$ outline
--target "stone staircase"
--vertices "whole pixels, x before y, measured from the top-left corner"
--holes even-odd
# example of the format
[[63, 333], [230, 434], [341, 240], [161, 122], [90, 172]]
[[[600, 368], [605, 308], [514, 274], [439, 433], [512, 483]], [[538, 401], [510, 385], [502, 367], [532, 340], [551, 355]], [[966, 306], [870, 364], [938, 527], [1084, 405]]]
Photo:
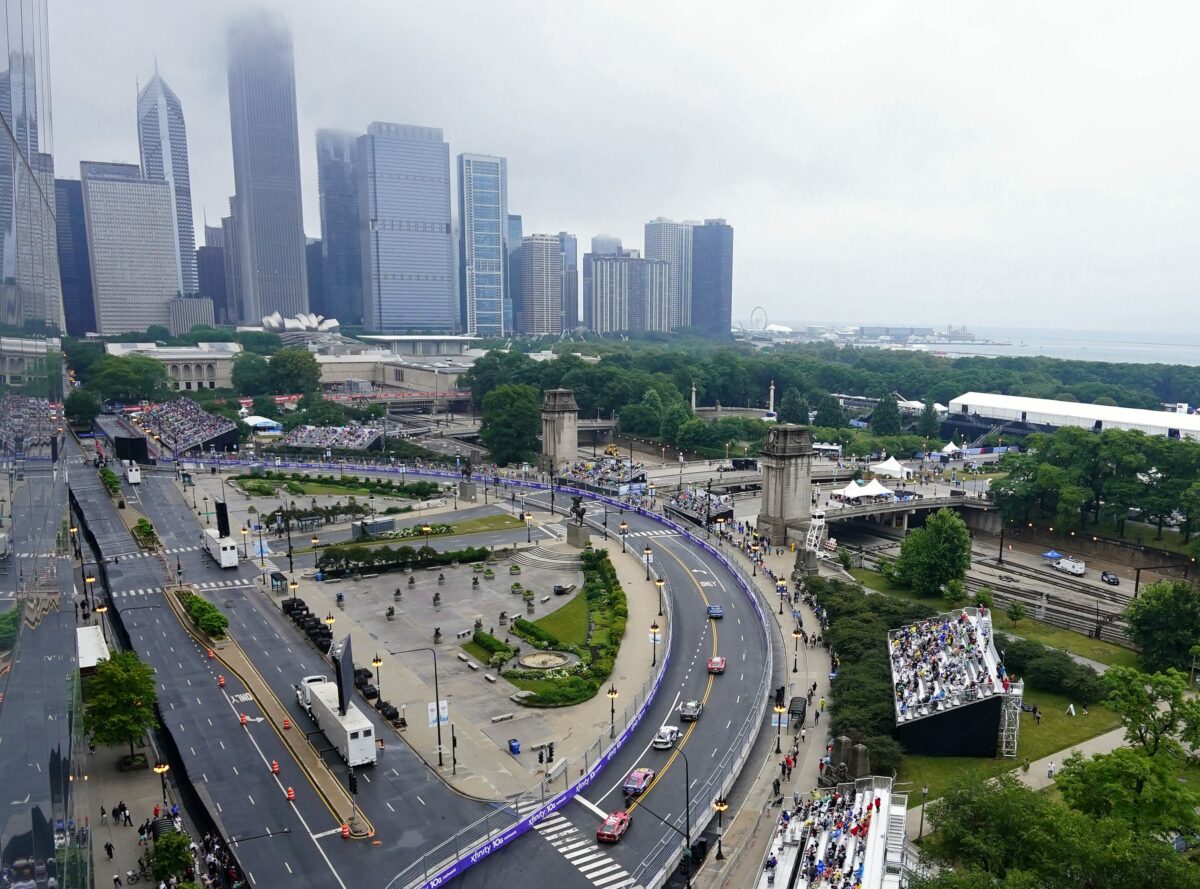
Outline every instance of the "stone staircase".
[[576, 571], [580, 570], [582, 562], [578, 553], [562, 552], [540, 546], [536, 546], [531, 549], [522, 550], [514, 553], [509, 557], [513, 563], [526, 567], [543, 568], [555, 570], [569, 570]]

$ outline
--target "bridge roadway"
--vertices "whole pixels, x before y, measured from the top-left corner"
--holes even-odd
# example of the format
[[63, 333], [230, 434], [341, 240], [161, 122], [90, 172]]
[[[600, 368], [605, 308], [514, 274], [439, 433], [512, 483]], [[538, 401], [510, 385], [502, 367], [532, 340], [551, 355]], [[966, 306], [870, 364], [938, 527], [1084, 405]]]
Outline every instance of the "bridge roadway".
[[57, 553], [56, 539], [65, 513], [66, 490], [65, 463], [51, 464], [47, 461], [27, 464], [24, 481], [8, 489], [9, 516], [4, 531], [12, 536], [13, 554], [0, 569], [0, 615], [16, 607], [23, 614], [9, 662], [0, 660], [0, 826], [0, 865], [7, 866], [24, 857], [43, 862], [55, 854], [53, 827], [57, 819], [83, 818], [89, 809], [85, 785], [71, 780], [76, 758], [86, 752], [72, 747], [71, 701], [76, 674], [74, 588], [70, 559]]
[[[683, 832], [684, 758], [673, 751], [651, 751], [648, 743], [661, 724], [677, 724], [685, 732], [680, 749], [688, 758], [691, 773], [693, 829], [711, 814], [711, 783], [725, 778], [716, 768], [759, 703], [756, 686], [764, 664], [763, 631], [748, 601], [711, 557], [673, 537], [656, 539], [656, 569], [662, 570], [677, 618], [666, 680], [645, 721], [586, 796], [588, 803], [573, 803], [514, 845], [491, 856], [458, 879], [462, 885], [483, 885], [483, 881], [528, 879], [533, 873], [550, 874], [561, 886], [630, 886], [643, 861], [660, 859], [682, 836], [656, 819], [651, 811]], [[312, 800], [299, 811], [291, 812], [235, 719], [226, 698], [217, 692], [204, 662], [185, 668], [171, 646], [194, 649], [180, 627], [166, 623], [171, 614], [153, 606], [162, 594], [128, 594], [128, 589], [160, 588], [166, 576], [157, 558], [126, 558], [109, 567], [116, 603], [140, 650], [174, 679], [163, 688], [165, 716], [185, 760], [189, 777], [206, 791], [227, 832], [240, 837], [291, 826], [295, 833], [237, 845], [238, 853], [256, 882], [287, 862], [290, 883], [380, 885], [461, 826], [483, 815], [483, 806], [455, 795], [405, 744], [390, 745], [360, 788], [359, 803], [376, 828], [379, 846], [343, 842], [339, 837], [309, 838], [330, 829], [330, 815]], [[167, 474], [145, 472], [140, 490], [125, 493], [156, 524], [169, 555], [171, 572], [177, 559], [185, 582], [238, 582], [220, 591], [221, 604], [232, 619], [231, 630], [300, 725], [307, 725], [289, 693], [294, 676], [330, 671], [328, 665], [252, 584], [260, 569], [252, 563], [221, 572], [197, 546], [201, 530]], [[655, 768], [660, 777], [634, 808], [635, 825], [620, 845], [592, 851], [599, 814], [623, 806], [619, 785], [636, 766]], [[290, 765], [291, 757], [270, 731], [255, 723], [250, 731], [270, 757]], [[691, 696], [705, 701], [705, 715], [690, 727], [678, 721], [677, 706]], [[706, 659], [718, 653], [730, 659], [724, 676], [707, 675]], [[631, 532], [661, 528], [653, 520], [626, 512]], [[214, 699], [204, 712], [175, 721], [176, 713], [203, 699]], [[722, 622], [706, 620], [707, 603], [723, 604], [726, 616]], [[339, 761], [327, 757], [337, 774], [345, 772]], [[186, 743], [203, 733], [207, 744]], [[530, 497], [548, 503], [548, 492]], [[302, 813], [310, 829], [296, 823]]]

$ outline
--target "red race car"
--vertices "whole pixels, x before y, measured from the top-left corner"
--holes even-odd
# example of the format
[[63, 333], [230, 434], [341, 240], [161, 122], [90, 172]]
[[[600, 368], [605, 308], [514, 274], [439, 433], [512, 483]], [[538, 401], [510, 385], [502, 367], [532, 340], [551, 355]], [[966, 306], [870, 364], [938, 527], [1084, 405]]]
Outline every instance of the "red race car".
[[619, 810], [610, 814], [597, 830], [597, 842], [616, 843], [626, 832], [631, 822], [631, 816], [625, 810]]
[[725, 672], [726, 666], [726, 658], [718, 656], [709, 659], [707, 668], [709, 673], [714, 674], [721, 674]]

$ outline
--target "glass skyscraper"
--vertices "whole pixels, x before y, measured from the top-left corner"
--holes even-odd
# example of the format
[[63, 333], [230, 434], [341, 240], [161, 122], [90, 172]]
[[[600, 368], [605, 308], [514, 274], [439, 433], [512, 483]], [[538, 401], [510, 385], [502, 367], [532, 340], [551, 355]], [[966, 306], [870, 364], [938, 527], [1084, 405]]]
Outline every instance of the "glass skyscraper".
[[566, 232], [558, 233], [563, 264], [563, 312], [562, 329], [570, 331], [579, 326], [579, 288], [578, 243], [576, 236]]
[[364, 327], [375, 332], [458, 333], [460, 326], [451, 226], [449, 150], [439, 128], [376, 122], [357, 141], [357, 162], [363, 254]]
[[499, 337], [513, 332], [505, 323], [504, 301], [507, 258], [504, 243], [508, 218], [507, 207], [507, 171], [505, 158], [467, 154], [458, 156], [458, 185], [460, 230], [459, 253], [459, 283], [466, 334]]
[[519, 332], [521, 328], [521, 247], [523, 236], [523, 221], [521, 216], [516, 214], [507, 215], [505, 247], [506, 259], [505, 304], [504, 308], [505, 318], [505, 329], [512, 332]]
[[55, 179], [57, 248], [66, 330], [71, 336], [80, 337], [97, 330], [93, 301], [91, 277], [82, 194], [82, 183], [78, 180]]
[[195, 249], [195, 240], [185, 120], [180, 101], [156, 70], [154, 76], [140, 92], [137, 105], [139, 142], [142, 170], [145, 179], [166, 181], [171, 190], [174, 209], [173, 226], [176, 243], [177, 289], [180, 295], [195, 294], [198, 289]]
[[323, 311], [326, 316], [333, 317], [346, 324], [361, 324], [363, 315], [362, 243], [358, 191], [356, 133], [321, 128], [316, 135], [318, 186], [321, 229], [321, 252], [324, 294]]
[[303, 227], [295, 81], [292, 42], [286, 23], [277, 15], [260, 11], [241, 16], [229, 28], [228, 86], [233, 150], [237, 242], [226, 247], [240, 254], [234, 265], [240, 276], [240, 319], [247, 323], [256, 323], [264, 316], [277, 311], [286, 318], [308, 310], [306, 270], [306, 241]]
[[732, 302], [733, 228], [723, 219], [706, 219], [702, 225], [693, 225], [691, 229], [691, 308], [692, 326], [703, 331], [710, 337], [724, 339], [730, 337]]
[[669, 302], [669, 328], [673, 330], [692, 325], [691, 294], [691, 265], [692, 223], [682, 223], [659, 217], [645, 224], [645, 254], [647, 259], [666, 261], [670, 267]]

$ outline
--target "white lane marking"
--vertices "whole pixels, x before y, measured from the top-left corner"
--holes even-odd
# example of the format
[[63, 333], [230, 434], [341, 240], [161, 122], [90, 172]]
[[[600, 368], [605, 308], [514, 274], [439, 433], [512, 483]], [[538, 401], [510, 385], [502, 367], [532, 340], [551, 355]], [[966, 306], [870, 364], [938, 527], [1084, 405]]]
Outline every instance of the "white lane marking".
[[[623, 784], [626, 778], [622, 776], [608, 791], [598, 798], [598, 802], [602, 802], [611, 794]], [[675, 698], [669, 708], [668, 713], [674, 713], [681, 697], [681, 692], [677, 692]], [[653, 739], [651, 740], [635, 759], [639, 760], [650, 750]]]
[[426, 805], [425, 801], [418, 795], [416, 797], [419, 802], [423, 805]]

